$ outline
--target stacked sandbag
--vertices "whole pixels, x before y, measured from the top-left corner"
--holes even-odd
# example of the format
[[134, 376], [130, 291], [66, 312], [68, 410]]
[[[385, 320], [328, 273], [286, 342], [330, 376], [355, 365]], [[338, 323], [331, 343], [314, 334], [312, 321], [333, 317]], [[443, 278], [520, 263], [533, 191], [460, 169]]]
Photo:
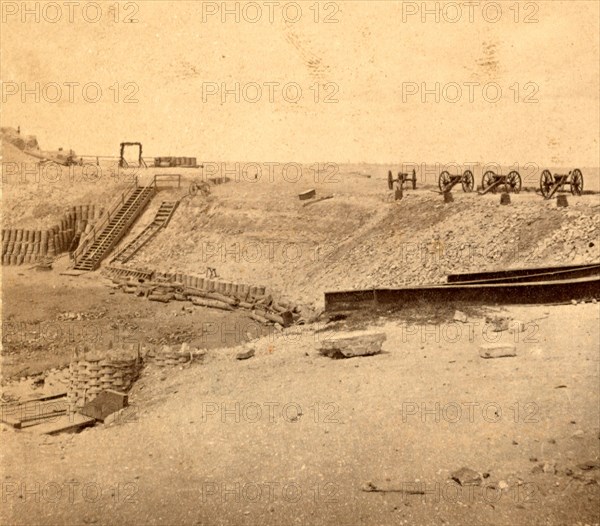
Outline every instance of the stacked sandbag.
[[76, 411], [92, 400], [102, 391], [109, 389], [121, 392], [127, 392], [139, 376], [143, 364], [137, 348], [125, 348], [127, 349], [110, 350], [102, 352], [94, 351], [85, 351], [75, 356], [69, 367], [70, 378], [67, 396], [70, 411]]
[[18, 265], [37, 262], [47, 257], [54, 257], [64, 252], [74, 250], [74, 242], [91, 229], [91, 227], [103, 212], [103, 209], [94, 205], [81, 205], [68, 208], [58, 224], [47, 230], [2, 229], [2, 265]]

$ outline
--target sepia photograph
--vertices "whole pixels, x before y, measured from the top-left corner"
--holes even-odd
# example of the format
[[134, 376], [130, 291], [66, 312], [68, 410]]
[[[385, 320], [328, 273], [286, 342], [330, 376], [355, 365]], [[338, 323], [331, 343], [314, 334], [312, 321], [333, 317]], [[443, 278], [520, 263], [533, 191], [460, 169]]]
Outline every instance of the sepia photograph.
[[0, 387], [0, 526], [600, 526], [600, 0], [319, 0], [277, 1], [125, 0], [0, 1], [0, 219], [2, 229]]

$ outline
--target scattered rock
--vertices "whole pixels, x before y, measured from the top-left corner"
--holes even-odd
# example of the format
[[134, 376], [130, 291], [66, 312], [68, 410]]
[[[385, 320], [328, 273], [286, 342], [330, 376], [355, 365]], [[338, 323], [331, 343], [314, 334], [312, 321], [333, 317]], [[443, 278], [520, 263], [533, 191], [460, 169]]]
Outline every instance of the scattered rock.
[[486, 317], [486, 323], [492, 326], [492, 330], [495, 332], [501, 332], [505, 331], [509, 329], [509, 318], [501, 317]]
[[302, 200], [306, 200], [314, 198], [316, 194], [316, 190], [314, 189], [310, 189], [308, 190], [303, 192], [299, 194], [299, 199]]
[[239, 360], [245, 360], [251, 358], [255, 355], [255, 349], [250, 349], [244, 352], [241, 352], [236, 355], [236, 359]]
[[572, 437], [575, 438], [583, 438], [584, 434], [584, 431], [582, 430], [578, 430], [572, 434]]
[[468, 318], [466, 314], [460, 311], [456, 310], [454, 314], [453, 320], [458, 322], [465, 323], [468, 321]]
[[590, 461], [592, 460], [581, 463], [576, 466], [583, 471], [588, 471], [598, 469], [600, 469], [600, 463], [597, 461]]
[[490, 359], [494, 358], [509, 357], [513, 357], [517, 356], [516, 352], [516, 348], [514, 345], [498, 343], [492, 344], [484, 344], [479, 347], [479, 354], [481, 358]]
[[451, 479], [455, 480], [457, 482], [462, 486], [476, 486], [481, 484], [483, 478], [481, 474], [469, 468], [464, 467], [450, 474]]

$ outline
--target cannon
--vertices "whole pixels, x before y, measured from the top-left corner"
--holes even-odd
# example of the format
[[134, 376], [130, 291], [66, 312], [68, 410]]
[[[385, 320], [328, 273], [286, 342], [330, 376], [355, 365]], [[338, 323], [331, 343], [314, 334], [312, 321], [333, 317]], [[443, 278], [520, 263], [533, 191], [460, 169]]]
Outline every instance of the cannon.
[[[403, 189], [405, 183], [412, 182], [412, 190], [416, 189], [416, 172], [413, 168], [412, 174], [399, 172], [396, 179], [393, 178], [392, 171], [388, 171], [388, 186], [389, 190], [394, 190], [394, 183], [398, 183]], [[410, 174], [413, 177], [409, 177]]]
[[501, 175], [489, 170], [483, 174], [481, 187], [482, 191], [478, 194], [483, 195], [489, 192], [495, 193], [500, 186], [504, 186], [505, 192], [520, 193], [522, 182], [520, 174], [516, 171], [513, 170], [506, 175]]
[[461, 183], [464, 192], [471, 192], [474, 187], [474, 178], [473, 174], [470, 170], [466, 170], [462, 175], [452, 175], [447, 171], [441, 171], [438, 182], [441, 193], [450, 192], [456, 184]]
[[547, 169], [542, 172], [540, 179], [540, 190], [545, 199], [550, 199], [558, 191], [564, 190], [564, 186], [570, 186], [571, 193], [578, 196], [583, 193], [583, 176], [581, 170], [577, 169], [568, 172], [568, 174], [553, 174]]

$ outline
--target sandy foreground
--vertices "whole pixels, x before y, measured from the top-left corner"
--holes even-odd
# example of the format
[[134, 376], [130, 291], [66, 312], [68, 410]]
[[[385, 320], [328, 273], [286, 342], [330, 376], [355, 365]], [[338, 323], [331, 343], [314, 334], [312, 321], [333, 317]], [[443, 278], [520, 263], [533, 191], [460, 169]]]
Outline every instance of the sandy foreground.
[[[192, 524], [196, 525], [315, 524], [436, 524], [574, 524], [597, 524], [600, 471], [598, 467], [600, 430], [598, 418], [598, 305], [589, 304], [508, 308], [502, 314], [526, 323], [525, 332], [491, 332], [482, 317], [471, 316], [466, 324], [447, 321], [407, 323], [394, 316], [353, 324], [352, 320], [300, 327], [234, 347], [210, 349], [201, 363], [169, 370], [146, 368], [130, 395], [130, 408], [112, 425], [99, 425], [77, 434], [49, 437], [2, 427], [2, 524]], [[357, 328], [386, 332], [382, 354], [336, 361], [320, 355], [316, 350], [322, 341], [348, 333]], [[517, 357], [480, 359], [477, 346], [492, 341], [516, 345]], [[465, 466], [484, 476], [478, 486], [458, 486], [449, 475]], [[235, 353], [251, 346], [257, 354], [247, 361], [235, 361]]]

